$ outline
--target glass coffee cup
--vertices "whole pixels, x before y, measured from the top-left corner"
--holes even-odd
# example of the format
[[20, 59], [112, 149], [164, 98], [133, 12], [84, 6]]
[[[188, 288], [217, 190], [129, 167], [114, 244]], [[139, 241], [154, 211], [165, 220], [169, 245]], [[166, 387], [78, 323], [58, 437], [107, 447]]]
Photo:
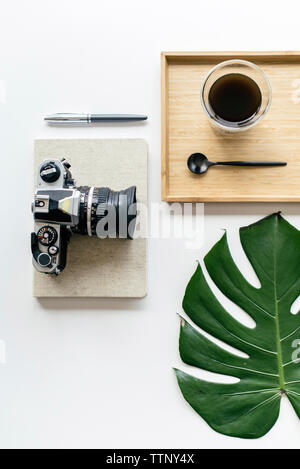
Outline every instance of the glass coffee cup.
[[203, 108], [211, 123], [218, 128], [224, 131], [232, 133], [244, 131], [249, 129], [256, 125], [267, 113], [271, 104], [272, 94], [271, 86], [268, 78], [264, 72], [256, 65], [250, 62], [243, 60], [229, 60], [219, 64], [212, 68], [206, 76], [201, 89], [201, 100]]

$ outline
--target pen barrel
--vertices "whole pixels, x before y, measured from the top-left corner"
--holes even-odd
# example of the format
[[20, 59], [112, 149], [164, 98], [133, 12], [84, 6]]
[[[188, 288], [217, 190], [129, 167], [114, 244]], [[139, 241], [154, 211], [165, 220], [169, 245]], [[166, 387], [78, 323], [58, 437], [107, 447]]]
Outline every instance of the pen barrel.
[[101, 122], [127, 122], [138, 121], [142, 121], [147, 119], [147, 117], [143, 115], [119, 114], [91, 114], [90, 117], [90, 122], [94, 123]]

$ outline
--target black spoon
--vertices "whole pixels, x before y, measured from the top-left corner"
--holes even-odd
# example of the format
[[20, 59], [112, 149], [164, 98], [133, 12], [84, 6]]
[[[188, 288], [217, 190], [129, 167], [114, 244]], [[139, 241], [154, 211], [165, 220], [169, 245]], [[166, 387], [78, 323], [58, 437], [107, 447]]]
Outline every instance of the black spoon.
[[200, 153], [195, 153], [189, 156], [187, 161], [187, 165], [190, 171], [195, 174], [202, 174], [206, 172], [211, 166], [219, 165], [240, 166], [258, 166], [262, 167], [271, 166], [284, 166], [288, 164], [285, 162], [258, 161], [231, 161], [213, 162], [209, 161], [205, 155]]

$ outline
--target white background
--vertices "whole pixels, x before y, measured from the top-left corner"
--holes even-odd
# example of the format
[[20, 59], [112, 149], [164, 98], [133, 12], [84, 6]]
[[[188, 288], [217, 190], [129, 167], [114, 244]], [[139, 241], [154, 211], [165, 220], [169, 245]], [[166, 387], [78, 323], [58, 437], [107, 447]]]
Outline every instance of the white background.
[[[197, 448], [258, 448], [299, 447], [300, 424], [289, 403], [284, 398], [279, 422], [263, 439], [251, 441], [229, 438], [216, 433], [189, 407], [180, 394], [172, 369], [174, 365], [187, 370], [178, 357], [179, 322], [176, 313], [181, 313], [181, 302], [186, 284], [195, 267], [195, 262], [221, 236], [223, 228], [228, 228], [235, 260], [249, 279], [252, 275], [238, 242], [237, 228], [280, 209], [287, 219], [300, 228], [299, 204], [206, 204], [205, 209], [205, 244], [201, 251], [186, 250], [183, 241], [151, 240], [149, 244], [149, 295], [144, 300], [72, 299], [39, 301], [31, 297], [32, 272], [29, 239], [32, 223], [30, 208], [33, 184], [33, 138], [85, 137], [146, 138], [149, 144], [149, 199], [160, 202], [160, 51], [166, 50], [299, 50], [299, 2], [188, 0], [108, 0], [76, 0], [26, 1], [6, 0], [1, 3], [0, 28], [0, 63], [1, 203], [1, 296], [0, 339], [6, 343], [6, 364], [0, 364], [0, 447]], [[45, 114], [64, 111], [147, 113], [150, 119], [146, 124], [63, 128], [46, 126], [41, 119]], [[212, 374], [191, 370], [196, 375], [216, 380]]]

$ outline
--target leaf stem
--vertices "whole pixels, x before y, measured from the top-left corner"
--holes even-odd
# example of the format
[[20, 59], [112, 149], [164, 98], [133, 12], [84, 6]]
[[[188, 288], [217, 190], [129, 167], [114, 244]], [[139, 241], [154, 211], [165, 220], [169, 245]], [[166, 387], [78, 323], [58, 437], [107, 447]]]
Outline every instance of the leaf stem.
[[[278, 305], [277, 288], [277, 270], [276, 247], [276, 232], [277, 226], [276, 226], [274, 236], [274, 294], [275, 316], [276, 335], [277, 351], [278, 367], [279, 383], [281, 391], [285, 391], [285, 380], [283, 364], [282, 349], [280, 332], [279, 315]], [[276, 216], [276, 225], [278, 224], [278, 219]]]

